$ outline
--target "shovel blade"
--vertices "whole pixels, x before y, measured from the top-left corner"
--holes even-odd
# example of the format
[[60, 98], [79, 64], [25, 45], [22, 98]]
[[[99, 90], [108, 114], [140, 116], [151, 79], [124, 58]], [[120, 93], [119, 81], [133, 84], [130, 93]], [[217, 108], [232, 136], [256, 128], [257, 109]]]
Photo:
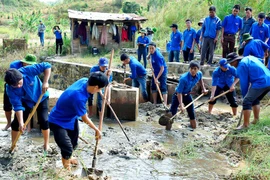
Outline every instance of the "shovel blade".
[[81, 177], [86, 177], [90, 175], [102, 176], [103, 174], [103, 170], [100, 170], [92, 168], [83, 168], [82, 170]]

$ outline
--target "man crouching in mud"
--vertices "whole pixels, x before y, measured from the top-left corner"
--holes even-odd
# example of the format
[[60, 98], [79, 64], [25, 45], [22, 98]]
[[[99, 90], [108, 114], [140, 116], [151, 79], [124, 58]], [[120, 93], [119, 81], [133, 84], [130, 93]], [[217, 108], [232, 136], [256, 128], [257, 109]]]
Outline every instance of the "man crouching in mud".
[[[202, 79], [202, 73], [203, 72], [199, 71], [200, 67], [199, 63], [196, 61], [191, 61], [189, 67], [189, 72], [184, 73], [180, 78], [179, 83], [176, 88], [176, 92], [174, 94], [172, 98], [172, 102], [171, 106], [170, 111], [174, 116], [177, 112], [178, 106], [180, 107], [180, 111], [184, 111], [184, 106], [188, 105], [189, 103], [193, 101], [191, 96], [190, 93], [193, 87], [199, 82], [203, 93], [206, 95], [209, 91], [205, 89], [204, 83]], [[195, 117], [194, 106], [193, 104], [187, 108], [188, 115], [190, 119], [190, 128], [195, 129], [196, 129], [196, 122]]]
[[[49, 141], [49, 132], [50, 134], [48, 119], [48, 105], [49, 93], [47, 90], [49, 86], [48, 81], [50, 77], [51, 71], [51, 64], [45, 62], [40, 63], [32, 65], [19, 68], [18, 70], [13, 68], [6, 71], [5, 78], [5, 82], [7, 83], [6, 90], [7, 94], [15, 112], [14, 120], [12, 121], [11, 126], [12, 130], [11, 134], [12, 138], [12, 144], [14, 143], [19, 132], [19, 131], [23, 132], [25, 130], [24, 123], [27, 119], [28, 115], [30, 114], [31, 110], [37, 102], [41, 94], [45, 93], [42, 98], [37, 108], [37, 114], [41, 130], [43, 135], [44, 141], [44, 151], [45, 155], [47, 152]], [[44, 74], [43, 84], [37, 76], [43, 72]]]
[[96, 138], [101, 138], [101, 133], [99, 130], [88, 117], [87, 114], [86, 104], [88, 99], [90, 95], [101, 91], [103, 87], [108, 86], [108, 78], [104, 73], [100, 72], [91, 73], [89, 78], [82, 78], [74, 83], [64, 91], [53, 108], [49, 116], [49, 122], [50, 128], [53, 132], [55, 141], [61, 150], [62, 159], [63, 167], [69, 170], [71, 164], [77, 165], [78, 163], [76, 159], [71, 158], [73, 151], [77, 147], [79, 133], [78, 118], [81, 117], [83, 122], [85, 122], [88, 126], [96, 131]]

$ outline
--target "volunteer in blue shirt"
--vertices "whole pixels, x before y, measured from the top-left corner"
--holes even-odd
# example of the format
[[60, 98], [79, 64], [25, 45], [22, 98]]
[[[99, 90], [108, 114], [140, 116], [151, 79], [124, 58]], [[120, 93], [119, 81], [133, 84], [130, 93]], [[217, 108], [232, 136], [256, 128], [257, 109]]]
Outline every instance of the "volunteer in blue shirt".
[[204, 19], [202, 19], [198, 22], [198, 26], [201, 28], [196, 32], [196, 37], [195, 41], [197, 46], [198, 51], [201, 52], [201, 48], [202, 42], [201, 43], [200, 39], [202, 28], [203, 22], [204, 24]]
[[[7, 84], [5, 82], [4, 88], [3, 105], [3, 109], [5, 112], [5, 116], [7, 120], [7, 124], [3, 130], [6, 131], [11, 126], [12, 110], [12, 104], [11, 104], [8, 96], [6, 92], [6, 86]], [[13, 68], [18, 69], [25, 66], [35, 64], [36, 62], [36, 58], [35, 56], [31, 54], [27, 54], [24, 59], [20, 60], [16, 60], [14, 61], [10, 64], [10, 68]], [[30, 130], [30, 125], [29, 123], [28, 130]]]
[[[50, 76], [51, 70], [51, 65], [46, 62], [35, 64], [30, 66], [22, 67], [17, 70], [17, 69], [12, 68], [6, 71], [5, 78], [5, 82], [8, 84], [6, 88], [7, 93], [16, 115], [13, 120], [11, 124], [12, 132], [12, 142], [13, 144], [19, 131], [24, 131], [24, 122], [27, 118], [31, 110], [38, 100], [40, 95], [43, 93], [45, 93], [37, 109], [37, 114], [40, 126], [44, 139], [44, 152], [46, 152], [48, 148], [49, 138], [48, 110], [48, 104], [49, 94], [47, 90], [49, 85], [48, 82]], [[43, 84], [40, 80], [37, 75], [41, 74], [43, 72], [44, 74]]]
[[212, 75], [212, 87], [210, 101], [208, 106], [208, 110], [211, 115], [212, 111], [212, 110], [216, 101], [217, 100], [213, 100], [214, 97], [219, 95], [222, 91], [226, 92], [224, 91], [230, 90], [230, 92], [226, 94], [226, 97], [229, 102], [232, 109], [232, 114], [235, 116], [237, 113], [237, 108], [238, 106], [234, 97], [235, 91], [235, 87], [236, 83], [240, 80], [236, 77], [236, 68], [228, 64], [226, 59], [224, 58], [219, 61], [220, 66], [215, 69]]
[[268, 52], [268, 48], [269, 48], [267, 44], [262, 41], [258, 39], [256, 39], [254, 40], [252, 36], [251, 37], [249, 33], [247, 33], [243, 35], [243, 40], [245, 43], [243, 55], [244, 57], [247, 56], [251, 55], [261, 59], [264, 59], [265, 55], [267, 56]]
[[251, 113], [251, 110], [253, 110], [254, 120], [250, 123], [255, 124], [259, 121], [260, 104], [260, 100], [270, 91], [270, 71], [266, 68], [264, 64], [261, 63], [259, 59], [253, 56], [239, 57], [236, 53], [232, 53], [227, 56], [227, 61], [233, 66], [237, 68], [237, 75], [240, 80], [241, 91], [243, 98], [243, 111], [244, 121], [243, 125], [240, 126], [236, 129], [241, 129], [249, 127], [249, 121]]
[[60, 56], [62, 53], [62, 48], [63, 42], [62, 35], [62, 31], [61, 31], [59, 26], [55, 26], [53, 29], [53, 33], [55, 34], [56, 40], [56, 55], [58, 55], [58, 48], [60, 48]]
[[157, 104], [157, 89], [156, 84], [160, 84], [160, 90], [163, 96], [164, 102], [167, 106], [167, 67], [166, 62], [164, 58], [160, 52], [156, 49], [156, 44], [153, 42], [152, 41], [149, 45], [149, 50], [151, 57], [151, 62], [154, 73], [156, 80], [156, 82], [154, 82], [154, 78], [153, 77], [151, 83], [152, 81], [151, 87], [152, 91], [153, 99], [154, 104]]
[[253, 23], [257, 21], [253, 18], [252, 13], [252, 9], [251, 7], [247, 7], [246, 6], [245, 11], [246, 16], [242, 18], [242, 22], [243, 26], [240, 32], [240, 44], [242, 44], [243, 40], [242, 38], [243, 34], [248, 33], [249, 33]]
[[[107, 69], [108, 65], [108, 59], [103, 57], [99, 59], [99, 61], [98, 65], [93, 66], [90, 70], [90, 74], [94, 72], [100, 72], [104, 73], [108, 76], [110, 76], [109, 81], [110, 83], [112, 80], [112, 76], [110, 70]], [[90, 97], [88, 99], [88, 114], [90, 118], [93, 114], [92, 105], [93, 107], [93, 94], [90, 94]], [[102, 98], [100, 94], [97, 94], [97, 107], [99, 114], [99, 118], [100, 116], [102, 105]], [[110, 99], [110, 91], [107, 92], [109, 92], [107, 97]], [[102, 89], [103, 93], [105, 92]]]
[[[199, 82], [201, 86], [203, 93], [207, 94], [208, 92], [205, 88], [204, 83], [202, 79], [202, 73], [203, 72], [199, 71], [200, 67], [198, 62], [196, 61], [191, 61], [189, 67], [189, 72], [183, 73], [180, 77], [179, 84], [177, 85], [175, 94], [173, 96], [170, 111], [174, 116], [177, 112], [178, 107], [180, 107], [180, 110], [183, 111], [185, 106], [192, 102], [192, 98], [190, 94], [191, 91], [194, 86]], [[193, 104], [187, 108], [188, 115], [190, 119], [190, 127], [194, 129], [196, 128], [196, 124], [194, 108]]]
[[[238, 15], [238, 14], [240, 10], [240, 6], [238, 5], [234, 5], [231, 15], [227, 15], [224, 19], [222, 23], [221, 41], [222, 47], [222, 56], [224, 59], [227, 55], [228, 54], [234, 51], [235, 41], [236, 32], [237, 34], [242, 28], [242, 20]], [[240, 35], [238, 38], [239, 39]]]
[[250, 33], [253, 38], [255, 39], [259, 39], [266, 43], [268, 43], [268, 40], [270, 36], [270, 31], [268, 25], [264, 23], [265, 18], [265, 14], [263, 13], [259, 13], [258, 16], [258, 22], [255, 22], [252, 26]]
[[108, 85], [108, 80], [107, 76], [103, 73], [99, 72], [91, 73], [89, 78], [81, 78], [66, 89], [59, 98], [56, 104], [51, 111], [49, 117], [49, 122], [50, 128], [53, 132], [55, 141], [60, 148], [62, 157], [62, 161], [64, 168], [70, 170], [70, 165], [72, 164], [77, 165], [78, 161], [74, 158], [72, 158], [72, 154], [78, 143], [79, 127], [78, 122], [78, 118], [81, 117], [82, 121], [86, 123], [89, 127], [96, 131], [96, 138], [101, 138], [101, 132], [88, 117], [86, 107], [85, 105], [90, 95], [96, 93], [100, 92], [102, 88]]
[[[202, 27], [204, 22], [204, 18], [202, 19], [198, 22], [198, 26], [201, 27], [201, 29], [199, 29], [196, 33], [196, 37], [195, 41], [197, 46], [196, 47], [201, 55], [202, 45], [202, 41], [200, 39], [201, 33], [202, 31]], [[207, 50], [206, 56], [206, 60], [208, 63], [209, 59], [209, 47]]]
[[142, 65], [141, 63], [140, 63], [132, 56], [129, 57], [127, 54], [123, 54], [119, 57], [125, 67], [128, 63], [131, 70], [131, 76], [127, 78], [124, 79], [123, 83], [125, 83], [130, 80], [132, 80], [132, 86], [135, 87], [139, 87], [141, 91], [143, 97], [145, 101], [148, 101], [148, 94], [146, 88], [147, 71], [146, 70]]
[[[268, 13], [268, 14], [264, 22], [264, 23], [268, 25], [269, 29], [270, 32], [270, 13]], [[268, 55], [268, 57], [266, 57], [266, 61], [265, 61], [267, 65], [268, 63], [268, 66], [270, 66], [270, 62], [269, 64], [270, 58], [270, 54], [269, 52]], [[268, 45], [270, 47], [270, 40], [269, 38], [267, 43]], [[268, 52], [270, 51], [270, 48], [269, 48]]]
[[184, 62], [187, 63], [194, 59], [194, 49], [195, 45], [196, 33], [195, 29], [191, 27], [192, 23], [193, 22], [189, 19], [185, 20], [187, 28], [183, 33], [183, 39], [184, 43], [183, 48], [183, 54]]
[[177, 24], [173, 24], [169, 27], [172, 29], [172, 32], [170, 36], [170, 49], [169, 58], [169, 62], [173, 62], [174, 58], [176, 62], [180, 62], [180, 53], [182, 45], [182, 40], [183, 42], [182, 36], [183, 36], [181, 32], [178, 30], [178, 26]]
[[204, 63], [206, 56], [206, 55], [209, 50], [209, 57], [208, 64], [210, 64], [210, 66], [213, 62], [213, 57], [216, 44], [218, 39], [219, 33], [221, 29], [221, 20], [216, 15], [216, 10], [215, 6], [211, 6], [209, 9], [209, 16], [205, 18], [202, 28], [200, 39], [202, 42], [201, 54], [200, 65], [204, 65]]
[[143, 56], [144, 65], [145, 69], [147, 66], [147, 62], [146, 58], [147, 54], [147, 47], [149, 43], [149, 40], [147, 36], [146, 37], [146, 33], [147, 33], [145, 29], [141, 29], [140, 32], [141, 34], [142, 35], [137, 38], [138, 52], [138, 59], [139, 63], [141, 60], [141, 56]]

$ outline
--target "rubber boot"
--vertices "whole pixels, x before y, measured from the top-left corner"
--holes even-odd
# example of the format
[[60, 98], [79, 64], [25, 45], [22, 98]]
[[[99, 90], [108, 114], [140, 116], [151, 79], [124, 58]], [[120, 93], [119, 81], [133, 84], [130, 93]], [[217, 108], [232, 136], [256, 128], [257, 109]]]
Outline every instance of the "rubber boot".
[[69, 171], [71, 170], [71, 168], [70, 165], [71, 167], [70, 159], [66, 160], [67, 159], [62, 158], [62, 161], [63, 167]]

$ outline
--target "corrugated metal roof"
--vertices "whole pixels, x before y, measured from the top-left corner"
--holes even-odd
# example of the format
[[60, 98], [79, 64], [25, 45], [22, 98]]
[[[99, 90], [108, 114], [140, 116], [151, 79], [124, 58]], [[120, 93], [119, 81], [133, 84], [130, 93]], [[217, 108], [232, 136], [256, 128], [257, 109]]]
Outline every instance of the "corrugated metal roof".
[[148, 19], [146, 18], [135, 14], [125, 13], [121, 14], [113, 13], [109, 13], [91, 12], [86, 12], [71, 10], [69, 8], [68, 12], [69, 18], [74, 19], [86, 20], [101, 21], [106, 21], [110, 20], [117, 21], [145, 21]]

